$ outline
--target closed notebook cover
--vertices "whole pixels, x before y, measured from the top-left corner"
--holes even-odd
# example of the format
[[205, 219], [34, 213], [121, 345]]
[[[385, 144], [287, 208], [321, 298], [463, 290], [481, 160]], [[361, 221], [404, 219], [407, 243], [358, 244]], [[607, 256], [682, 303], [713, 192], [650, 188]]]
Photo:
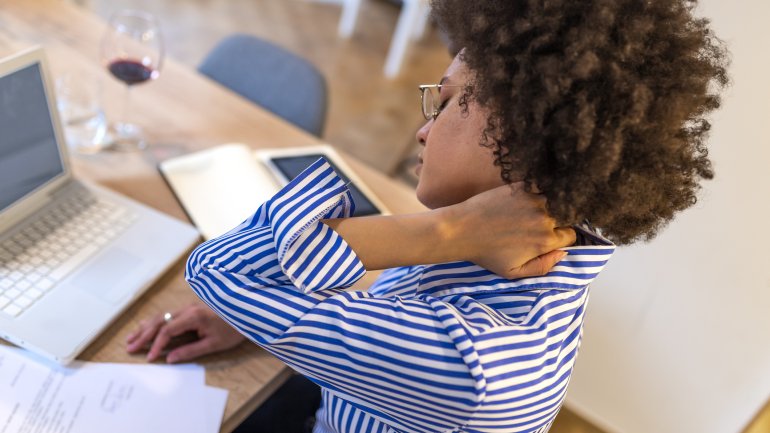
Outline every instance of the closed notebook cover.
[[243, 144], [232, 143], [167, 160], [159, 164], [159, 170], [194, 224], [205, 239], [212, 239], [232, 229], [252, 214], [258, 207], [280, 189], [278, 182], [266, 167], [254, 157], [253, 150]]

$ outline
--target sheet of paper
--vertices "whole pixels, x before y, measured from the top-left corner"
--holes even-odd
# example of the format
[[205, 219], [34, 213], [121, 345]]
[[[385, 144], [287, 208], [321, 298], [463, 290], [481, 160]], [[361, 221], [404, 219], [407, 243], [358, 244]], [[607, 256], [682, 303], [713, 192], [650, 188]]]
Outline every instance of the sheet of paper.
[[198, 433], [215, 433], [219, 430], [228, 391], [205, 386], [204, 370], [199, 366], [162, 366], [135, 364], [76, 363], [66, 368], [40, 362], [19, 349], [0, 346], [0, 433], [79, 433], [102, 432], [121, 433], [175, 431]]
[[222, 422], [228, 395], [228, 391], [224, 389], [212, 387], [206, 387], [202, 403], [208, 410], [204, 412], [206, 416], [204, 421], [205, 431], [213, 433], [219, 432]]

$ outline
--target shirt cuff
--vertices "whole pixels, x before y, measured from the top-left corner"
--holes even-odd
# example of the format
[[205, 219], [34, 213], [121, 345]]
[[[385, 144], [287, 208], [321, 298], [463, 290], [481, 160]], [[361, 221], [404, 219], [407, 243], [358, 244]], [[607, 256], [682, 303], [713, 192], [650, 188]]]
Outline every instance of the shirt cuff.
[[320, 221], [324, 219], [350, 217], [355, 209], [351, 194], [343, 180], [337, 175], [328, 162], [321, 158], [312, 164], [273, 197], [266, 205], [267, 216], [272, 230], [279, 264], [285, 273], [297, 288], [306, 293], [332, 288], [347, 287], [353, 284], [365, 274], [365, 268], [349, 245], [335, 232]]

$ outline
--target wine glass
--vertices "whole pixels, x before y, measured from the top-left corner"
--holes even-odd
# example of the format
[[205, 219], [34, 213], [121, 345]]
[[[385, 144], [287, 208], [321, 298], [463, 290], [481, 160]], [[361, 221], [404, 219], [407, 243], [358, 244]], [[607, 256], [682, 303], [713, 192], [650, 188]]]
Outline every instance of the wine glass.
[[111, 124], [110, 129], [113, 139], [112, 147], [118, 150], [140, 150], [146, 147], [140, 127], [128, 121], [130, 89], [135, 85], [146, 82], [159, 76], [164, 56], [164, 48], [159, 23], [156, 17], [149, 13], [135, 10], [122, 10], [112, 15], [101, 45], [101, 59], [111, 74], [126, 85], [122, 116], [120, 120]]

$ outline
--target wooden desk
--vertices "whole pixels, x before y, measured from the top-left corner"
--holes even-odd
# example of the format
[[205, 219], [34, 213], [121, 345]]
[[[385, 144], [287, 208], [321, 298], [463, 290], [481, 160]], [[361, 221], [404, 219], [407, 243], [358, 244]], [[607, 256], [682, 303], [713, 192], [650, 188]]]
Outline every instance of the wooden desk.
[[[77, 176], [90, 179], [182, 220], [187, 220], [184, 213], [155, 169], [157, 163], [164, 159], [226, 142], [244, 142], [256, 147], [293, 146], [318, 144], [318, 140], [168, 58], [158, 80], [131, 90], [131, 120], [141, 125], [150, 144], [149, 150], [141, 153], [121, 153], [105, 152], [92, 156], [73, 156], [73, 166]], [[64, 0], [4, 0], [0, 8], [0, 58], [39, 43], [45, 48], [55, 78], [67, 74], [102, 83], [103, 105], [109, 117], [120, 112], [124, 89], [117, 81], [107, 76], [98, 58], [99, 41], [107, 25], [96, 16]], [[199, 362], [206, 367], [207, 384], [230, 390], [221, 432], [230, 432], [292, 373], [280, 361], [254, 346], [244, 344], [225, 354], [206, 357]], [[183, 280], [183, 260], [159, 281], [80, 356], [80, 360], [138, 363], [145, 362], [142, 355], [132, 356], [125, 352], [124, 339], [143, 318], [181, 307], [197, 299]], [[410, 190], [348, 156], [347, 161], [394, 213], [403, 213], [423, 209]]]

